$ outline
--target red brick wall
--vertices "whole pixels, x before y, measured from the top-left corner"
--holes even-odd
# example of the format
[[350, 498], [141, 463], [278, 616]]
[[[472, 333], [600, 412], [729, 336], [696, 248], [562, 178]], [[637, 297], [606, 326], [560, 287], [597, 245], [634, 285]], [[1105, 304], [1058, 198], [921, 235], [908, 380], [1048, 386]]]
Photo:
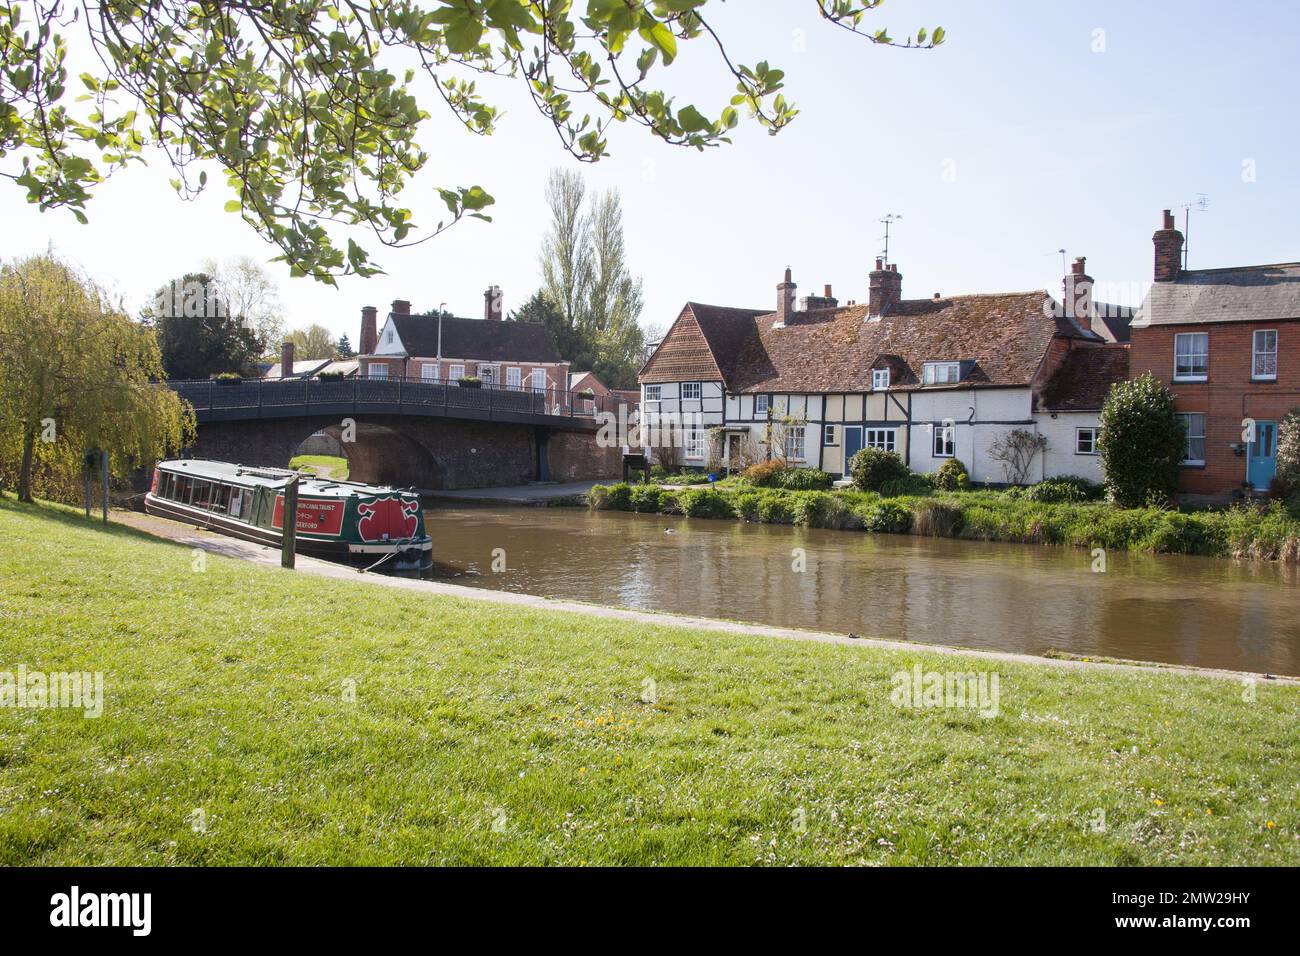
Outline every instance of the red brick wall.
[[[1242, 322], [1133, 328], [1129, 363], [1132, 378], [1149, 371], [1173, 390], [1178, 411], [1206, 413], [1206, 466], [1185, 468], [1181, 472], [1180, 491], [1190, 495], [1204, 495], [1222, 498], [1241, 488], [1246, 477], [1247, 459], [1236, 455], [1229, 446], [1241, 442], [1243, 418], [1277, 421], [1300, 403], [1300, 321], [1252, 323]], [[1173, 382], [1174, 336], [1180, 332], [1207, 332], [1209, 336], [1208, 380], [1203, 383]], [[1278, 374], [1276, 382], [1251, 382], [1253, 331], [1260, 329], [1275, 329], [1278, 333]]]

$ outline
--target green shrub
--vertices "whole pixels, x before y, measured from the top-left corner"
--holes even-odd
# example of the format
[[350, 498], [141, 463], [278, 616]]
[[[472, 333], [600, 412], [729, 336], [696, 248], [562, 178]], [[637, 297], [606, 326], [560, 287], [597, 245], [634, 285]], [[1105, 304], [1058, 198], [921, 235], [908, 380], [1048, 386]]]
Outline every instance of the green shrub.
[[1105, 477], [1105, 487], [1111, 498], [1122, 507], [1133, 508], [1169, 501], [1176, 491], [1180, 464], [1186, 449], [1186, 429], [1175, 412], [1173, 395], [1166, 386], [1148, 372], [1137, 379], [1113, 385], [1101, 412], [1098, 448]]
[[779, 524], [792, 524], [794, 520], [793, 509], [787, 495], [769, 491], [761, 496], [758, 507], [759, 520], [764, 523]]
[[661, 490], [659, 501], [659, 513], [669, 515], [684, 515], [683, 496], [691, 492], [680, 492]]
[[474, 376], [464, 376], [458, 379], [458, 386], [464, 388], [481, 388], [483, 384], [481, 378]]
[[748, 491], [737, 494], [733, 502], [733, 506], [737, 516], [747, 521], [755, 522], [760, 520], [759, 510], [762, 497], [761, 493]]
[[863, 491], [879, 491], [886, 482], [907, 478], [910, 472], [903, 460], [897, 453], [875, 448], [866, 448], [854, 455], [850, 463], [850, 469], [855, 486]]
[[868, 531], [879, 533], [907, 533], [910, 529], [913, 519], [912, 511], [905, 505], [895, 501], [886, 500], [867, 506], [862, 513], [863, 525]]
[[660, 505], [660, 499], [663, 493], [661, 489], [653, 485], [639, 485], [632, 488], [629, 499], [632, 511], [639, 513], [655, 513], [659, 511]]
[[1061, 476], [1047, 479], [1023, 490], [1024, 497], [1032, 501], [1044, 503], [1072, 503], [1099, 500], [1104, 496], [1105, 491], [1103, 486], [1078, 476]]
[[787, 490], [804, 491], [828, 491], [833, 485], [834, 477], [828, 473], [817, 469], [809, 468], [785, 468], [774, 473], [771, 486]]
[[940, 490], [949, 491], [965, 490], [969, 485], [970, 481], [968, 472], [964, 463], [954, 457], [944, 462], [940, 467], [934, 477], [934, 486]]
[[667, 476], [667, 470], [660, 464], [653, 464], [650, 469], [650, 477], [655, 480], [661, 480]]
[[606, 510], [608, 507], [608, 487], [603, 485], [597, 484], [590, 489], [587, 494], [587, 500], [589, 507], [593, 510]]
[[608, 487], [607, 506], [610, 510], [627, 511], [631, 510], [631, 499], [632, 487], [625, 483], [619, 483]]
[[709, 483], [708, 475], [704, 472], [694, 471], [696, 472], [682, 472], [664, 477], [662, 481], [666, 484], [693, 485]]
[[878, 490], [881, 497], [921, 496], [930, 495], [936, 487], [930, 475], [911, 473], [904, 477], [884, 482]]
[[682, 492], [681, 497], [681, 507], [685, 514], [691, 517], [706, 518], [734, 518], [735, 514], [733, 507], [726, 495], [714, 489], [701, 489]]
[[787, 466], [781, 461], [774, 459], [770, 459], [752, 465], [742, 473], [741, 477], [751, 484], [757, 487], [773, 487], [777, 474], [785, 470]]

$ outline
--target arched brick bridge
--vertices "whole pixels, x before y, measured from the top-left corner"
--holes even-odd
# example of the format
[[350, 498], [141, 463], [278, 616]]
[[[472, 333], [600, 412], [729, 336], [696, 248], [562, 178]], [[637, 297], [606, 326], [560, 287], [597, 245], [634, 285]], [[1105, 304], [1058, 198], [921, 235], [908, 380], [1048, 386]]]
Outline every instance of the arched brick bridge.
[[284, 467], [306, 439], [320, 431], [340, 441], [353, 480], [435, 490], [524, 484], [532, 480], [571, 480], [618, 475], [621, 462], [619, 448], [597, 448], [595, 411], [619, 411], [580, 396], [494, 388], [470, 388], [413, 380], [357, 379], [335, 380], [278, 380], [173, 382], [168, 384], [194, 406], [198, 425], [196, 442], [186, 454], [252, 465]]

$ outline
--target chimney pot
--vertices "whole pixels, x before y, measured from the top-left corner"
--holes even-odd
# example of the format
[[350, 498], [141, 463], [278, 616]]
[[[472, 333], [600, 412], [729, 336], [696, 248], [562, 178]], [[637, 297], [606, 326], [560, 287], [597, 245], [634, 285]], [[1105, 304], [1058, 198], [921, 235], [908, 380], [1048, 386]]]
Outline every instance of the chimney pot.
[[832, 284], [825, 284], [824, 289], [824, 297], [829, 299], [833, 297], [832, 292]]
[[402, 300], [398, 299], [391, 302], [391, 312], [395, 314], [406, 315], [410, 315], [410, 309], [411, 303], [407, 300]]
[[1167, 209], [1163, 211], [1163, 229], [1175, 229], [1175, 221], [1171, 210]]
[[877, 257], [875, 267], [876, 271], [881, 271], [884, 267], [884, 263], [882, 257]]

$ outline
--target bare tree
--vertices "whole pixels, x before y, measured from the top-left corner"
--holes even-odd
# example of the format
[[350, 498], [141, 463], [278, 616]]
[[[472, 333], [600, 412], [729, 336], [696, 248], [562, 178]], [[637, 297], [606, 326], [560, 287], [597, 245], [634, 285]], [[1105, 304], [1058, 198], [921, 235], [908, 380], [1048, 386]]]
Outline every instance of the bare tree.
[[1039, 453], [1045, 451], [1048, 445], [1047, 436], [1021, 429], [1016, 429], [1001, 435], [990, 444], [989, 457], [1001, 463], [1007, 483], [1016, 485], [1025, 484], [1032, 463]]
[[239, 320], [257, 336], [264, 348], [273, 349], [284, 335], [283, 309], [277, 284], [257, 261], [247, 256], [231, 257], [222, 263], [211, 260], [205, 262], [203, 271], [214, 277], [216, 288], [221, 298], [227, 305], [232, 316]]

